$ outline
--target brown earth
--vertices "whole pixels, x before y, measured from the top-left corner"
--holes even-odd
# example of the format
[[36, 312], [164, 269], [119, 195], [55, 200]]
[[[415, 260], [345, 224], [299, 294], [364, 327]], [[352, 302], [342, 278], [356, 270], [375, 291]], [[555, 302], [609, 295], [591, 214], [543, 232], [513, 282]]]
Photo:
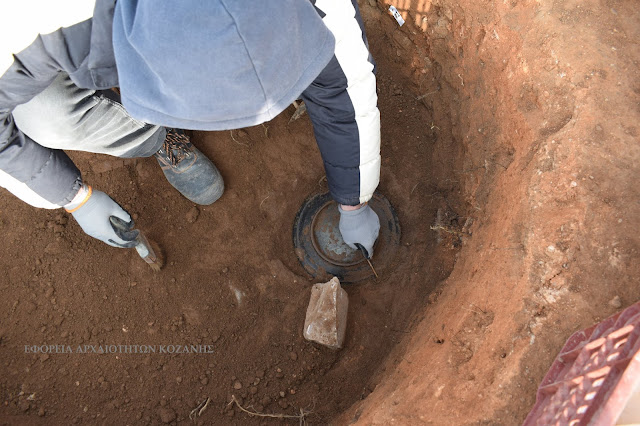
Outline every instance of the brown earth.
[[[312, 283], [292, 252], [291, 227], [296, 211], [309, 193], [325, 189], [322, 166], [307, 116], [289, 124], [292, 107], [268, 124], [232, 132], [195, 133], [195, 144], [215, 161], [228, 184], [224, 197], [211, 207], [195, 207], [169, 187], [153, 159], [121, 160], [76, 152], [73, 156], [88, 182], [111, 195], [135, 215], [138, 225], [165, 249], [168, 265], [155, 275], [131, 250], [116, 250], [89, 238], [62, 212], [31, 209], [5, 192], [0, 201], [0, 226], [5, 242], [0, 249], [0, 383], [2, 424], [146, 424], [189, 422], [189, 412], [207, 397], [212, 400], [196, 424], [296, 423], [297, 419], [254, 418], [229, 404], [234, 394], [242, 405], [264, 413], [296, 415], [304, 408], [309, 423], [419, 424], [520, 423], [532, 407], [538, 383], [570, 332], [587, 326], [640, 299], [637, 229], [640, 221], [638, 119], [640, 112], [638, 13], [632, 1], [530, 1], [492, 2], [406, 1], [395, 5], [408, 19], [401, 29], [387, 13], [385, 3], [361, 2], [372, 51], [379, 65], [379, 94], [383, 125], [383, 168], [380, 189], [396, 207], [404, 233], [394, 269], [382, 271], [381, 278], [345, 287], [351, 297], [346, 347], [337, 353], [304, 341], [301, 330]], [[28, 354], [24, 346], [39, 345], [212, 344], [214, 354]]]
[[[421, 310], [422, 320], [394, 350], [383, 367], [379, 384], [372, 394], [341, 417], [341, 423], [357, 419], [363, 424], [520, 424], [534, 404], [536, 388], [569, 334], [599, 321], [640, 299], [640, 235], [640, 151], [638, 121], [640, 114], [640, 18], [635, 1], [418, 1], [406, 0], [394, 5], [407, 15], [407, 25], [400, 28], [385, 14], [369, 14], [369, 27], [382, 27], [403, 71], [412, 79], [411, 90], [422, 98], [436, 125], [436, 145], [443, 139], [462, 150], [453, 173], [463, 191], [464, 207], [455, 210], [474, 219], [470, 236], [462, 235], [463, 246], [451, 276], [439, 285], [429, 305]], [[450, 154], [445, 150], [435, 156]]]

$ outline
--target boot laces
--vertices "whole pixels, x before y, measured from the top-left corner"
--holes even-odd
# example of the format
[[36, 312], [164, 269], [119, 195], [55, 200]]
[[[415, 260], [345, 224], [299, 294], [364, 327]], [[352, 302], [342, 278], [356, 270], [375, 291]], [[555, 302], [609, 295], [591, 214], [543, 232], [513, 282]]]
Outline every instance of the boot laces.
[[188, 151], [190, 140], [186, 134], [182, 133], [175, 129], [168, 129], [167, 134], [163, 143], [163, 149], [172, 166], [176, 166], [180, 161], [188, 155]]

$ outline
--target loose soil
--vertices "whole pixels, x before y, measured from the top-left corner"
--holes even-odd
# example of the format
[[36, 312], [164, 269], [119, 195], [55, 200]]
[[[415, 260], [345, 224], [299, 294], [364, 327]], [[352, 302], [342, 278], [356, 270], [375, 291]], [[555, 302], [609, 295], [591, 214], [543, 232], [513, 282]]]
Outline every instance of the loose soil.
[[[217, 164], [226, 181], [226, 194], [211, 207], [195, 207], [168, 185], [154, 159], [121, 160], [92, 154], [72, 153], [87, 182], [108, 193], [133, 214], [139, 227], [164, 248], [168, 265], [156, 275], [130, 250], [115, 249], [88, 238], [65, 212], [33, 209], [3, 191], [0, 201], [0, 225], [5, 242], [0, 249], [0, 383], [2, 424], [149, 424], [190, 422], [188, 413], [207, 397], [212, 400], [195, 424], [296, 424], [297, 419], [256, 418], [243, 413], [231, 400], [262, 413], [296, 415], [305, 409], [308, 423], [419, 424], [518, 424], [532, 407], [537, 386], [563, 342], [571, 334], [640, 299], [638, 255], [640, 215], [638, 120], [640, 113], [638, 13], [631, 1], [604, 1], [418, 2], [407, 0], [396, 6], [408, 19], [402, 28], [386, 12], [385, 3], [361, 2], [372, 52], [379, 65], [378, 84], [383, 136], [381, 190], [399, 213], [403, 236], [394, 267], [381, 272], [381, 278], [347, 286], [350, 304], [345, 349], [335, 352], [303, 340], [302, 327], [312, 282], [298, 262], [290, 239], [294, 214], [308, 195], [327, 188], [308, 116], [289, 123], [293, 107], [265, 125], [229, 132], [194, 133], [194, 143]], [[24, 345], [210, 345], [213, 354], [28, 354]]]

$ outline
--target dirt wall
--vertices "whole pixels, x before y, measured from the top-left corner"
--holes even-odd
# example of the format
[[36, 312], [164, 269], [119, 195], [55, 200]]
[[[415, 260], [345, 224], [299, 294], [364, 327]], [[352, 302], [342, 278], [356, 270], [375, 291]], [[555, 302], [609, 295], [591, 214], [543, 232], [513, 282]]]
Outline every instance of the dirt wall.
[[[414, 85], [412, 89], [434, 118], [423, 127], [437, 139], [433, 147], [434, 167], [447, 144], [460, 153], [454, 178], [463, 190], [465, 214], [473, 219], [469, 232], [461, 232], [462, 250], [451, 276], [442, 284], [423, 311], [420, 321], [396, 349], [380, 372], [380, 383], [366, 399], [353, 405], [338, 422], [369, 424], [460, 424], [471, 423], [512, 424], [522, 421], [535, 402], [535, 390], [564, 341], [573, 332], [595, 322], [640, 299], [639, 262], [640, 187], [638, 183], [640, 152], [637, 123], [640, 115], [639, 48], [640, 16], [632, 1], [457, 1], [401, 0], [397, 2], [361, 2], [367, 26], [381, 28]], [[408, 21], [402, 28], [385, 12], [392, 3]]]

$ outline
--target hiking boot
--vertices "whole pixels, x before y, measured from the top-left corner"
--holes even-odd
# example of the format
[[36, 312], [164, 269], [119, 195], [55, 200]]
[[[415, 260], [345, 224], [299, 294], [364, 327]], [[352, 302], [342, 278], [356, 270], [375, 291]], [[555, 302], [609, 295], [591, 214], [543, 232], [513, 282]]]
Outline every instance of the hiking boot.
[[191, 143], [190, 139], [183, 130], [167, 128], [167, 134], [162, 148], [154, 154], [163, 171], [165, 176], [171, 185], [178, 190], [181, 194], [194, 203], [202, 205], [210, 205], [220, 198], [224, 190], [224, 183], [221, 174], [211, 161]]

